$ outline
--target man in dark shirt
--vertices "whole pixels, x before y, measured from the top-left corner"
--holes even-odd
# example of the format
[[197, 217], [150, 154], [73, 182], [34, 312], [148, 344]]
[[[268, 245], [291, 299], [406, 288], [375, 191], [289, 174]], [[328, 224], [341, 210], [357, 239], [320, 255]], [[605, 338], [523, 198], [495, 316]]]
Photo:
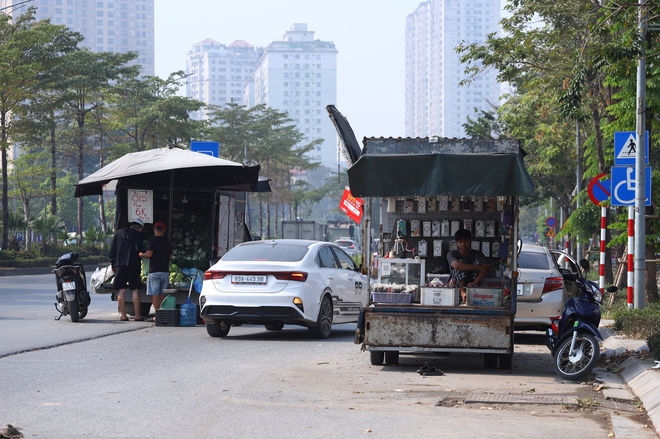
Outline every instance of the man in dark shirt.
[[464, 229], [460, 229], [455, 234], [454, 238], [458, 248], [447, 253], [447, 261], [450, 267], [451, 278], [460, 289], [461, 299], [462, 303], [466, 301], [466, 287], [479, 286], [481, 282], [490, 272], [490, 265], [486, 264], [485, 257], [482, 252], [471, 248], [472, 238], [471, 231]]
[[169, 265], [172, 255], [172, 245], [170, 240], [164, 236], [166, 226], [164, 222], [159, 221], [154, 224], [154, 232], [155, 236], [149, 240], [146, 252], [140, 253], [140, 257], [149, 259], [149, 273], [147, 283], [147, 295], [152, 297], [152, 303], [155, 310], [159, 309], [165, 297], [162, 290], [168, 287], [169, 283]]
[[120, 316], [120, 320], [124, 321], [128, 320], [125, 310], [125, 296], [127, 285], [132, 291], [132, 298], [135, 311], [135, 321], [144, 321], [144, 317], [140, 316], [140, 303], [139, 290], [142, 285], [140, 274], [141, 262], [139, 255], [143, 244], [143, 238], [142, 231], [145, 224], [139, 219], [134, 219], [130, 226], [119, 230], [114, 234], [110, 249], [109, 258], [112, 269], [115, 274], [113, 284], [113, 288], [118, 289], [118, 301]]

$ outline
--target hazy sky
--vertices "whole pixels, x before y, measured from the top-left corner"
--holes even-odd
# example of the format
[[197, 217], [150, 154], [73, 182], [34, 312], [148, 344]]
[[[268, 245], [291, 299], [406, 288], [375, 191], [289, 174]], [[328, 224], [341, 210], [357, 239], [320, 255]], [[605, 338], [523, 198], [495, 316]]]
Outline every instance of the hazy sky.
[[155, 0], [155, 74], [163, 78], [173, 71], [184, 70], [186, 55], [193, 45], [207, 38], [227, 45], [236, 40], [244, 40], [256, 47], [264, 47], [273, 41], [280, 40], [285, 32], [295, 23], [307, 23], [309, 31], [315, 31], [314, 39], [334, 42], [337, 49], [337, 102], [333, 103], [348, 118], [359, 142], [364, 137], [404, 137], [404, 62], [405, 18], [423, 1], [419, 0], [188, 0]]

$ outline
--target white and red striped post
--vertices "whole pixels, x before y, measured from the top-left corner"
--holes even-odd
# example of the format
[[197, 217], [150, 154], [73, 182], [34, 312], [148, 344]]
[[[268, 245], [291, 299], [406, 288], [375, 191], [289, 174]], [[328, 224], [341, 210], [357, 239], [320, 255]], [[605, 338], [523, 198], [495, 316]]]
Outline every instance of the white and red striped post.
[[633, 308], [634, 286], [634, 206], [628, 206], [628, 237], [627, 272], [627, 304], [628, 308]]
[[600, 242], [600, 253], [599, 276], [599, 286], [602, 293], [605, 289], [605, 260], [606, 238], [606, 221], [607, 207], [601, 207], [601, 219]]

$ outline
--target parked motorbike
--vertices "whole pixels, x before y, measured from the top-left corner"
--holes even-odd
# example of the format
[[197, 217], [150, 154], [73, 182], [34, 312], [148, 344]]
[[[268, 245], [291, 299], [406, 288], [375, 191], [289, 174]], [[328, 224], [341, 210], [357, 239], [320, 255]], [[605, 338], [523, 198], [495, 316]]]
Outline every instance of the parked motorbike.
[[55, 319], [58, 320], [63, 316], [69, 315], [72, 322], [77, 322], [86, 316], [91, 302], [91, 297], [87, 289], [85, 270], [83, 264], [77, 260], [85, 252], [70, 252], [60, 256], [55, 265], [55, 269], [52, 271], [56, 276], [56, 282], [57, 288], [55, 308], [61, 314]]
[[[566, 303], [561, 316], [553, 320], [551, 327], [547, 331], [547, 344], [553, 356], [555, 372], [564, 379], [571, 380], [577, 380], [589, 374], [596, 365], [600, 355], [599, 341], [602, 337], [598, 329], [601, 317], [600, 305], [603, 295], [597, 284], [582, 277], [575, 277], [575, 281], [578, 287], [578, 295], [569, 299]], [[589, 269], [589, 262], [584, 259], [579, 262], [585, 272]], [[617, 286], [612, 286], [607, 289], [608, 292], [614, 292], [618, 290]]]

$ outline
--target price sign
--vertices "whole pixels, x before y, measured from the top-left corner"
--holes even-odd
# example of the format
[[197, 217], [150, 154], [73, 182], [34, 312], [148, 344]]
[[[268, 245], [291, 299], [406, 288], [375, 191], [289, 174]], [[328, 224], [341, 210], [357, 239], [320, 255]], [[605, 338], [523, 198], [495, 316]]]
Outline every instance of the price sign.
[[128, 201], [128, 221], [129, 223], [136, 219], [140, 219], [145, 223], [153, 223], [153, 190], [143, 190], [127, 189]]

